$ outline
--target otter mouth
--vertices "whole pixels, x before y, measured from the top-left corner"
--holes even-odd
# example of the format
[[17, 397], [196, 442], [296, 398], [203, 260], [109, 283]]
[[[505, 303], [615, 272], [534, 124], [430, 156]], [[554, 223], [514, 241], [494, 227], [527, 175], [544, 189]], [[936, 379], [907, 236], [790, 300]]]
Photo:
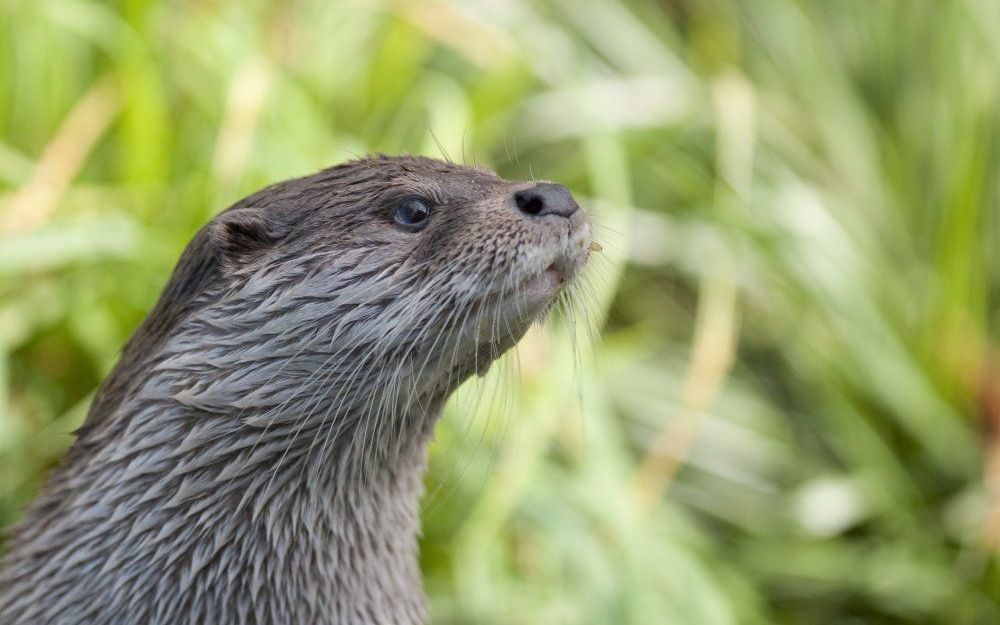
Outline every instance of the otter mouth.
[[519, 295], [525, 297], [528, 301], [542, 298], [547, 299], [554, 297], [566, 282], [566, 271], [555, 262], [553, 262], [541, 272], [530, 277], [519, 290]]
[[575, 277], [586, 262], [586, 257], [577, 259], [561, 256], [540, 270], [519, 281], [516, 285], [498, 294], [498, 299], [506, 299], [511, 303], [513, 316], [528, 320], [540, 316], [559, 294]]

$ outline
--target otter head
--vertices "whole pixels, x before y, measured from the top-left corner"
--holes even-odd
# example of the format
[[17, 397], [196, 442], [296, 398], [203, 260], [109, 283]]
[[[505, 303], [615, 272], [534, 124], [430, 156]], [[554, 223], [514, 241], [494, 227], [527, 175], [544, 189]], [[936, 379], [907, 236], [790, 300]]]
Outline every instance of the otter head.
[[159, 352], [157, 370], [175, 375], [167, 384], [172, 398], [196, 409], [236, 417], [242, 425], [296, 434], [303, 432], [350, 439], [404, 441], [417, 435], [408, 426], [427, 432], [425, 415], [434, 415], [452, 389], [474, 372], [480, 372], [517, 341], [584, 265], [591, 240], [590, 222], [565, 187], [547, 182], [510, 182], [488, 171], [425, 158], [380, 156], [351, 162], [264, 189], [217, 216], [193, 242], [163, 297], [181, 289], [191, 305], [172, 304], [174, 323], [162, 322], [160, 345], [141, 350]]

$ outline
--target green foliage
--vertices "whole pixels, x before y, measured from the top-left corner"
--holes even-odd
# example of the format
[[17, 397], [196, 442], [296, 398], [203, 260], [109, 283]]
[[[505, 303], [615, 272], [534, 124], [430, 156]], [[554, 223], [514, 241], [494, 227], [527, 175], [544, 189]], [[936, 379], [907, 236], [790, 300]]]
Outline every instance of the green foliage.
[[[0, 19], [0, 524], [13, 522], [70, 442], [98, 382], [154, 300], [187, 239], [212, 214], [254, 189], [367, 152], [417, 152], [490, 165], [507, 177], [555, 179], [569, 184], [595, 216], [604, 253], [597, 254], [573, 324], [556, 319], [487, 378], [463, 388], [439, 427], [425, 505], [424, 568], [436, 623], [887, 623], [1000, 623], [1000, 578], [995, 564], [1000, 525], [1000, 378], [995, 351], [1000, 291], [1000, 72], [1000, 5], [992, 0], [897, 2], [798, 0], [573, 0], [320, 2], [2, 0]], [[580, 327], [601, 327], [595, 342]]]

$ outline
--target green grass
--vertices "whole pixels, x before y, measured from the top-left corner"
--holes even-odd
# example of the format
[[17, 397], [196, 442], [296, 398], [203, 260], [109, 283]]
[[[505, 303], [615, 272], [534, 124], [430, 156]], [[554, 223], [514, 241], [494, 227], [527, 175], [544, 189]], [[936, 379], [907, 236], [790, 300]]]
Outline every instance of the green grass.
[[551, 178], [568, 184], [595, 216], [605, 251], [594, 262], [585, 309], [603, 337], [584, 341], [575, 363], [569, 326], [561, 321], [529, 337], [500, 373], [459, 393], [438, 430], [425, 508], [424, 567], [436, 623], [902, 624], [1000, 623], [1000, 576], [997, 569], [1000, 463], [1000, 371], [996, 342], [1000, 326], [1000, 43], [1000, 5], [991, 0], [896, 2], [800, 0], [576, 0], [319, 2], [0, 0], [0, 524], [12, 522], [68, 445], [93, 392], [154, 300], [186, 241], [208, 217], [254, 189], [367, 152], [416, 152], [487, 164], [509, 178]]

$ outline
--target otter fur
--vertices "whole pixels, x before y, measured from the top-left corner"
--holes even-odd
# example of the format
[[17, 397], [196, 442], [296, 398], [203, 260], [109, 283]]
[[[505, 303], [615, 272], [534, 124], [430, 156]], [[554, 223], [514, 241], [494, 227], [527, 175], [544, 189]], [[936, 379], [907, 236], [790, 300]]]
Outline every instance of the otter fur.
[[377, 156], [349, 162], [254, 193], [212, 219], [189, 243], [155, 307], [127, 344], [118, 363], [99, 390], [70, 451], [18, 525], [10, 529], [0, 569], [0, 622], [6, 625], [198, 623], [255, 624], [417, 624], [427, 620], [416, 551], [426, 449], [446, 399], [457, 386], [513, 345], [585, 264], [591, 239], [589, 220], [564, 187], [550, 183], [505, 181], [489, 171], [415, 156]]

